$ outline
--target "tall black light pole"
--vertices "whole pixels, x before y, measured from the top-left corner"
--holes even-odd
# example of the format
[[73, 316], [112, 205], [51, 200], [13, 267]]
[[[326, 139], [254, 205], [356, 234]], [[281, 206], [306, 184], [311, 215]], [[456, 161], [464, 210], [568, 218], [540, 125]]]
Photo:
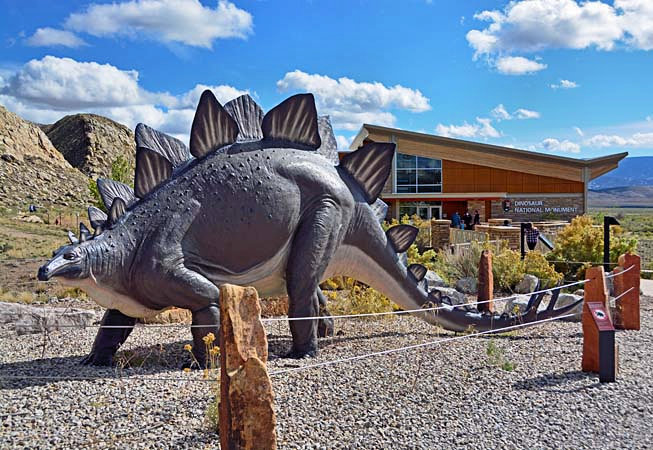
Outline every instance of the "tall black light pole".
[[609, 273], [610, 269], [610, 225], [620, 225], [616, 218], [609, 216], [604, 216], [603, 224], [604, 230], [604, 240], [603, 259], [604, 271]]

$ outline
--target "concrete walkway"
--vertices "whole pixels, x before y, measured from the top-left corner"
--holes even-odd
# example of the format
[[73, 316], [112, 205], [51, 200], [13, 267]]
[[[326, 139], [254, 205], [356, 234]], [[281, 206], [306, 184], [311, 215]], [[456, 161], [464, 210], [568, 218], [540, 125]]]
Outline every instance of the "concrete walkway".
[[642, 279], [640, 283], [640, 286], [644, 296], [651, 297], [653, 297], [653, 280], [643, 279]]

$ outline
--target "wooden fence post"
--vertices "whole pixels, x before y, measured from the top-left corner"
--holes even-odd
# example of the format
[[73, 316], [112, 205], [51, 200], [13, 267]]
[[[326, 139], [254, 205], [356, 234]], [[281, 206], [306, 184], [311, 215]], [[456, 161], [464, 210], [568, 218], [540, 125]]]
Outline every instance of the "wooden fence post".
[[586, 278], [590, 280], [585, 284], [585, 300], [583, 306], [582, 318], [583, 340], [582, 369], [585, 372], [598, 372], [600, 382], [615, 381], [616, 376], [618, 355], [614, 339], [614, 329], [611, 318], [608, 298], [605, 281], [605, 274], [602, 266], [590, 267], [586, 272]]
[[276, 449], [276, 421], [273, 405], [273, 395], [271, 383], [266, 368], [268, 349], [266, 334], [260, 318], [261, 310], [256, 290], [252, 287], [240, 287], [229, 284], [220, 286], [220, 356], [221, 366], [219, 424], [220, 443], [222, 449]]
[[481, 302], [485, 301], [488, 303], [481, 303], [477, 305], [479, 311], [485, 311], [494, 312], [493, 289], [492, 253], [488, 250], [484, 250], [481, 254], [479, 265], [478, 278], [478, 292], [477, 301]]
[[[627, 253], [619, 257], [618, 262], [619, 266], [613, 270], [616, 275], [613, 279], [615, 297], [623, 296], [616, 300], [614, 322], [616, 329], [636, 330], [640, 330], [640, 280], [641, 260], [640, 256]], [[626, 272], [621, 275], [617, 275], [622, 272]]]

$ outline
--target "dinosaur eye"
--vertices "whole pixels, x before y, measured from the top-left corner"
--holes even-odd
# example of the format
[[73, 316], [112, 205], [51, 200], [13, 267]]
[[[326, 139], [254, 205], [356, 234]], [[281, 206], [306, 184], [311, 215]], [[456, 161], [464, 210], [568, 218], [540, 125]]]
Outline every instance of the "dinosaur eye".
[[76, 254], [73, 252], [67, 252], [62, 256], [67, 260], [72, 260], [76, 258]]

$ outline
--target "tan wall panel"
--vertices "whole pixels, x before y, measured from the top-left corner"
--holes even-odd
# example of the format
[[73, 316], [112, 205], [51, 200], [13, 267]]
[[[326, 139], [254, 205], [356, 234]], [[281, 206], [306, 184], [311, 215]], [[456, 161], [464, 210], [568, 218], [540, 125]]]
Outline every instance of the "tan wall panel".
[[[427, 143], [401, 137], [396, 137], [395, 141], [400, 152], [414, 155], [441, 159], [451, 161], [507, 170], [511, 168], [518, 168], [523, 172], [536, 175], [541, 174], [548, 174], [564, 180], [582, 181], [582, 169], [568, 164], [537, 160], [527, 155], [516, 154], [512, 155], [498, 154], [464, 147], [464, 143], [460, 148], [434, 143]], [[392, 142], [392, 135], [374, 132], [369, 135], [368, 140]]]

